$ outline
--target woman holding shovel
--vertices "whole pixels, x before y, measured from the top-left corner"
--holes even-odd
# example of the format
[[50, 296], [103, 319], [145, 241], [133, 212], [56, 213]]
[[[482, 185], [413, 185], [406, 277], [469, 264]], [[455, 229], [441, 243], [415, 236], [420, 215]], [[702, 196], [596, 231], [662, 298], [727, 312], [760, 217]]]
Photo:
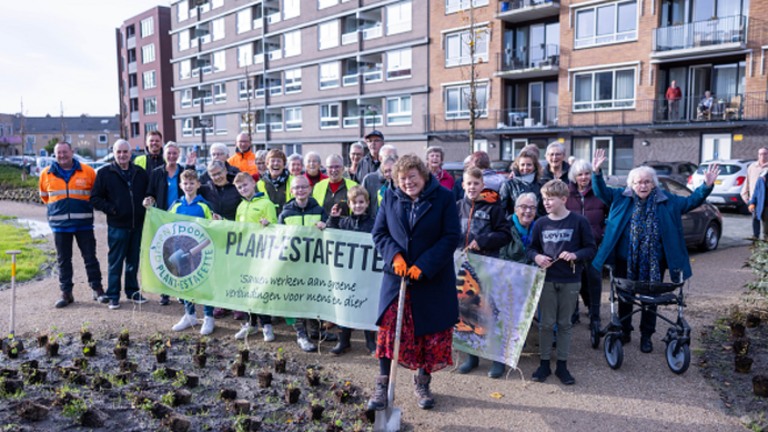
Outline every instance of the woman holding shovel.
[[[386, 189], [372, 234], [377, 249], [383, 258], [385, 265], [379, 304], [378, 320], [379, 330], [377, 352], [381, 372], [375, 377], [375, 391], [368, 403], [368, 408], [380, 411], [388, 407], [389, 398], [387, 392], [391, 374], [394, 383], [395, 362], [419, 373], [413, 378], [419, 408], [432, 409], [435, 403], [430, 389], [431, 373], [452, 365], [451, 348], [453, 327], [458, 321], [458, 305], [453, 255], [460, 238], [459, 218], [453, 194], [443, 187], [416, 155], [408, 154], [399, 159], [393, 168], [392, 176], [399, 188]], [[398, 317], [398, 293], [404, 297], [402, 314]], [[402, 333], [397, 335], [397, 319], [402, 317]], [[395, 340], [400, 340], [399, 357], [395, 346]]]

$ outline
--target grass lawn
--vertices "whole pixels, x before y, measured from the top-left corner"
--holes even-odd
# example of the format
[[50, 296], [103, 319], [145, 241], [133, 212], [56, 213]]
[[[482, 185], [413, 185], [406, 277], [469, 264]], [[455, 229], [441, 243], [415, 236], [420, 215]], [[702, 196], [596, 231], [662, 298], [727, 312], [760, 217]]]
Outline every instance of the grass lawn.
[[27, 181], [23, 182], [21, 180], [21, 170], [13, 166], [5, 165], [0, 165], [0, 186], [13, 187], [38, 188], [40, 178], [29, 175]]
[[[6, 251], [13, 250], [21, 250], [23, 254], [17, 255], [17, 272], [16, 277], [19, 282], [27, 281], [36, 276], [40, 271], [40, 266], [47, 261], [53, 258], [53, 251], [44, 251], [35, 245], [47, 243], [45, 239], [32, 239], [29, 234], [27, 229], [17, 227], [7, 223], [0, 223], [0, 283], [8, 283], [11, 279], [11, 256], [5, 254]], [[0, 219], [6, 220], [16, 218], [0, 215]]]

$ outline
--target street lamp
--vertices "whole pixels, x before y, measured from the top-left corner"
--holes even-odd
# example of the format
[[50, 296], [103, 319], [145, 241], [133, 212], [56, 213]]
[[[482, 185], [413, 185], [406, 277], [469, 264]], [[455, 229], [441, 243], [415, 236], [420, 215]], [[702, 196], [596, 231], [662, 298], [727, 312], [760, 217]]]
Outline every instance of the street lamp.
[[373, 115], [372, 127], [372, 131], [374, 131], [376, 127], [375, 117], [379, 111], [379, 107], [376, 105], [368, 105], [367, 108], [367, 112]]

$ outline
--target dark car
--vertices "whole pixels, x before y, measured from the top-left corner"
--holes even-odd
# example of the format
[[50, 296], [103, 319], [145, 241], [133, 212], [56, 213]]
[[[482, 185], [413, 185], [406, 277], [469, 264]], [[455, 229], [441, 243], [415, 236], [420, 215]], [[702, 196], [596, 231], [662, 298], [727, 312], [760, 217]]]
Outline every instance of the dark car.
[[695, 164], [688, 161], [662, 162], [660, 161], [647, 161], [639, 165], [642, 166], [651, 166], [657, 173], [657, 175], [663, 176], [667, 176], [683, 184], [687, 184], [689, 177], [697, 170], [698, 166]]
[[453, 176], [455, 180], [460, 179], [463, 174], [464, 166], [463, 162], [444, 162], [442, 166], [443, 170], [447, 171], [449, 174]]

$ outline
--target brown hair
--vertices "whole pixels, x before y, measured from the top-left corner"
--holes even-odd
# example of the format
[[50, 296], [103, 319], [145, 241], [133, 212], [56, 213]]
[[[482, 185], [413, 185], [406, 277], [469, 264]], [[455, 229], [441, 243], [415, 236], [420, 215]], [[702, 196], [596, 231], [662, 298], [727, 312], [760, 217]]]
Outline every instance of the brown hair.
[[564, 182], [558, 179], [554, 179], [549, 181], [541, 187], [541, 192], [542, 196], [552, 197], [559, 198], [568, 198], [569, 194], [569, 190], [568, 185]]
[[471, 155], [470, 164], [482, 170], [490, 168], [490, 157], [486, 152], [482, 151], [476, 151]]
[[392, 172], [393, 177], [397, 177], [400, 172], [407, 172], [412, 169], [416, 169], [426, 182], [428, 181], [431, 175], [424, 163], [416, 154], [411, 153], [400, 157], [393, 167]]
[[251, 181], [255, 181], [253, 177], [249, 174], [246, 172], [239, 172], [235, 177], [233, 181], [233, 184], [238, 184], [247, 182]]
[[196, 171], [191, 169], [190, 169], [183, 171], [180, 176], [181, 181], [188, 180], [194, 180], [198, 182], [199, 182], [199, 179]]
[[467, 175], [473, 178], [482, 180], [483, 179], [483, 175], [482, 170], [475, 166], [467, 168], [464, 172], [463, 175]]
[[272, 158], [281, 158], [285, 166], [287, 163], [287, 159], [285, 154], [282, 150], [278, 149], [270, 149], [266, 156], [266, 160], [267, 162]]
[[513, 169], [519, 172], [519, 168], [518, 163], [521, 158], [528, 158], [532, 160], [534, 166], [536, 177], [537, 178], [541, 177], [542, 173], [542, 168], [540, 162], [539, 164], [538, 156], [531, 152], [523, 150], [517, 156], [512, 164]]
[[366, 202], [370, 202], [370, 196], [368, 192], [365, 188], [360, 185], [356, 185], [349, 189], [347, 196], [349, 202], [353, 202], [358, 196], [362, 196], [365, 198]]
[[154, 130], [147, 132], [146, 137], [147, 138], [154, 135], [158, 136], [162, 141], [162, 134], [160, 131], [156, 130]]

